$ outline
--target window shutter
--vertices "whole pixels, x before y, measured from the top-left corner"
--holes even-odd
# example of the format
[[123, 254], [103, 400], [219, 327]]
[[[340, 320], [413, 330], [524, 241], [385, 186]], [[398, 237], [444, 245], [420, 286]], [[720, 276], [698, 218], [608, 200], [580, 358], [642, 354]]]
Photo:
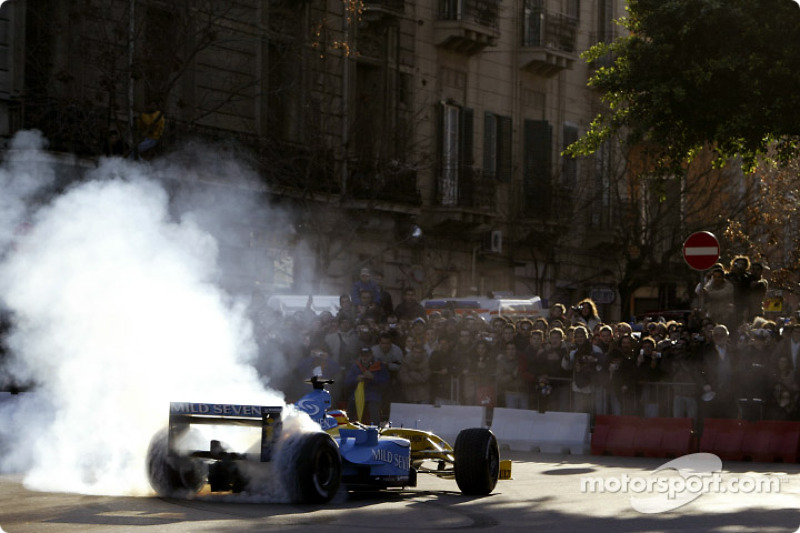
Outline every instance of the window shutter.
[[580, 15], [580, 0], [567, 0], [567, 15], [579, 21]]
[[524, 124], [524, 135], [525, 141], [523, 192], [525, 199], [525, 209], [532, 211], [546, 211], [550, 201], [551, 192], [550, 175], [552, 136], [552, 127], [547, 121], [537, 120], [526, 120]]
[[496, 176], [497, 162], [497, 148], [498, 144], [497, 135], [497, 123], [496, 116], [490, 112], [484, 113], [484, 131], [483, 154], [483, 175], [488, 179], [492, 179]]
[[460, 127], [461, 162], [462, 169], [472, 166], [474, 163], [474, 110], [470, 108], [461, 108]]
[[512, 174], [512, 118], [500, 116], [497, 119], [497, 134], [498, 138], [497, 151], [497, 178], [502, 181], [510, 182]]
[[[576, 159], [569, 155], [563, 155], [561, 162], [562, 184], [568, 187], [573, 187], [577, 185], [577, 177], [578, 163]], [[564, 124], [562, 129], [563, 139], [562, 151], [578, 140], [578, 128], [570, 124]]]

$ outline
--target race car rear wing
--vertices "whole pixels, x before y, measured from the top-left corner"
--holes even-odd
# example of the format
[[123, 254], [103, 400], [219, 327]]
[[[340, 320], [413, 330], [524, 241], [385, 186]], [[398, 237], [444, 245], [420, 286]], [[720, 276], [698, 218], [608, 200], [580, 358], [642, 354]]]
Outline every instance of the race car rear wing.
[[[171, 402], [169, 420], [169, 450], [173, 451], [173, 445], [179, 436], [188, 430], [189, 426], [198, 424], [215, 425], [231, 425], [261, 427], [261, 449], [260, 458], [261, 462], [268, 462], [271, 458], [271, 449], [281, 425], [282, 406], [268, 406]], [[219, 450], [218, 441], [212, 441], [208, 452], [202, 451], [195, 452], [191, 455], [197, 457], [218, 458]], [[229, 453], [226, 458], [232, 458]]]

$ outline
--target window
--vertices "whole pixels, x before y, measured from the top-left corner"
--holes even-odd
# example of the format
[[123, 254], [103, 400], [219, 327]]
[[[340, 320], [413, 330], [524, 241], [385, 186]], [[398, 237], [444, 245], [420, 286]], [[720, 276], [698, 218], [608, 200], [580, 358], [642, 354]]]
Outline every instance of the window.
[[460, 168], [459, 137], [459, 122], [460, 108], [452, 105], [443, 104], [442, 129], [441, 180], [440, 188], [441, 204], [445, 206], [452, 206], [457, 205], [458, 195], [458, 177]]
[[545, 120], [526, 120], [524, 124], [524, 165], [523, 190], [525, 201], [525, 208], [529, 215], [547, 214], [551, 193], [550, 172], [552, 140], [552, 126]]
[[486, 112], [484, 116], [484, 132], [483, 155], [483, 175], [488, 178], [493, 178], [496, 176], [497, 164], [497, 123], [496, 116], [492, 113]]
[[484, 116], [483, 175], [488, 178], [496, 178], [503, 181], [510, 181], [512, 168], [512, 123], [511, 118], [497, 115], [488, 111]]
[[[578, 166], [578, 161], [574, 158], [568, 155], [563, 155], [561, 162], [561, 174], [562, 184], [567, 187], [573, 187], [577, 186]], [[578, 140], [578, 128], [572, 124], [564, 123], [562, 130], [562, 151]]]
[[614, 0], [600, 0], [598, 4], [598, 13], [597, 42], [611, 42], [615, 36], [615, 25], [614, 21], [615, 17], [615, 4]]
[[462, 7], [463, 0], [440, 0], [439, 5], [440, 18], [444, 20], [461, 20], [463, 12], [463, 5]]
[[580, 17], [580, 0], [567, 0], [567, 8], [566, 15], [578, 21]]
[[523, 46], [532, 47], [537, 47], [542, 46], [543, 36], [544, 10], [542, 0], [525, 0], [523, 8]]
[[594, 196], [595, 200], [592, 204], [591, 213], [591, 225], [600, 228], [608, 228], [610, 225], [610, 207], [611, 197], [610, 183], [612, 168], [612, 156], [611, 145], [606, 141], [600, 147], [594, 155], [595, 159], [595, 192]]
[[174, 28], [177, 16], [174, 12], [156, 7], [150, 6], [146, 10], [146, 18], [143, 49], [136, 52], [144, 55], [140, 59], [146, 66], [148, 75], [143, 78], [145, 90], [145, 101], [162, 99], [166, 96], [171, 80], [172, 71], [177, 52], [180, 48], [178, 40], [178, 35]]
[[468, 192], [472, 186], [470, 171], [474, 165], [473, 156], [474, 113], [472, 109], [463, 107], [450, 103], [442, 103], [440, 107], [440, 173], [438, 187], [438, 197], [442, 206], [453, 206], [460, 205], [462, 197]]

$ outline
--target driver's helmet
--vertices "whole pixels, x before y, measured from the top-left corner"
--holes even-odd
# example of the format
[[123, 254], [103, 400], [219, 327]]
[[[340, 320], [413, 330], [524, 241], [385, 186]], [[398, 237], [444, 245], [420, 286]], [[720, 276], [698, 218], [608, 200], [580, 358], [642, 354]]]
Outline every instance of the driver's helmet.
[[341, 410], [332, 410], [328, 411], [328, 415], [332, 417], [337, 421], [337, 425], [345, 425], [349, 423], [348, 417], [345, 411]]

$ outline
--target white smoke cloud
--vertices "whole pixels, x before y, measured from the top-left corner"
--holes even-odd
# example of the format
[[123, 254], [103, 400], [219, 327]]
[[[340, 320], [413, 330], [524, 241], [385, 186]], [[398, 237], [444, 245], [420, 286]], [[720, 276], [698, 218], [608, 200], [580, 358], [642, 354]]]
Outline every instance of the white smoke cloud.
[[0, 256], [23, 231], [23, 224], [28, 214], [29, 206], [40, 192], [54, 182], [55, 174], [52, 167], [53, 158], [41, 150], [47, 145], [45, 139], [37, 132], [24, 131], [17, 134], [11, 141], [6, 162], [0, 169], [0, 189], [3, 193], [0, 197]]
[[35, 382], [35, 392], [17, 396], [13, 420], [0, 404], [0, 438], [8, 450], [0, 459], [0, 471], [23, 470], [27, 488], [113, 495], [151, 493], [143, 464], [150, 437], [165, 424], [170, 401], [283, 405], [282, 394], [266, 389], [252, 365], [257, 349], [244, 303], [219, 289], [214, 282], [219, 278], [217, 242], [187, 209], [179, 216], [171, 214], [168, 193], [148, 172], [149, 167], [117, 159], [106, 159], [81, 182], [35, 209], [29, 201], [54, 180], [38, 134], [22, 133], [14, 140], [19, 152], [11, 152], [0, 173], [4, 193], [0, 202], [0, 227], [27, 221], [25, 235], [0, 235], [0, 302], [13, 312], [14, 326], [7, 341], [12, 353], [11, 370], [17, 379]]

